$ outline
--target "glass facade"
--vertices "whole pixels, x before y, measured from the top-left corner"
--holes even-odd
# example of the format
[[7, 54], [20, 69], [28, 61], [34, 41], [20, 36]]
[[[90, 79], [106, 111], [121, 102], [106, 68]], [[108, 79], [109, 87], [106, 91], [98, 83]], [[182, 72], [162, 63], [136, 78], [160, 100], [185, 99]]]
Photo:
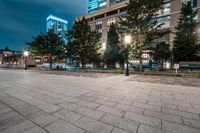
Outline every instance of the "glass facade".
[[64, 41], [66, 42], [65, 35], [65, 34], [67, 30], [67, 26], [68, 22], [67, 21], [57, 17], [50, 15], [47, 17], [47, 31], [50, 31], [48, 30], [53, 29], [55, 33], [57, 33], [60, 38]]
[[88, 13], [91, 13], [97, 11], [99, 8], [99, 0], [88, 0], [87, 3]]
[[117, 4], [124, 1], [129, 1], [127, 0], [87, 0], [87, 3], [88, 13], [92, 13], [104, 8]]
[[125, 1], [129, 1], [127, 0], [109, 0], [109, 4], [112, 5]]

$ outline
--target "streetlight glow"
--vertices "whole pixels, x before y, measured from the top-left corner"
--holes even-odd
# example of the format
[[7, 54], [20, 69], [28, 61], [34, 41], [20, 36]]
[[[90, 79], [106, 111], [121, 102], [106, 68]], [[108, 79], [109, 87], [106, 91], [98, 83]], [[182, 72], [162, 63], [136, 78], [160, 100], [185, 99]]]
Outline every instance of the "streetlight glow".
[[29, 53], [28, 51], [24, 51], [24, 55], [25, 63], [25, 68], [23, 69], [27, 70], [28, 68], [27, 64]]
[[102, 43], [102, 47], [104, 51], [106, 48], [106, 43], [104, 43], [106, 42]]
[[131, 36], [130, 35], [126, 35], [125, 38], [125, 42], [126, 44], [130, 44], [131, 42]]
[[27, 57], [29, 56], [29, 52], [28, 51], [24, 51], [24, 56]]
[[129, 49], [128, 45], [131, 44], [131, 35], [125, 35], [124, 37], [124, 41], [127, 46], [126, 47], [126, 59], [127, 57], [126, 62], [126, 74], [124, 75], [129, 76], [129, 67], [128, 69], [129, 65]]

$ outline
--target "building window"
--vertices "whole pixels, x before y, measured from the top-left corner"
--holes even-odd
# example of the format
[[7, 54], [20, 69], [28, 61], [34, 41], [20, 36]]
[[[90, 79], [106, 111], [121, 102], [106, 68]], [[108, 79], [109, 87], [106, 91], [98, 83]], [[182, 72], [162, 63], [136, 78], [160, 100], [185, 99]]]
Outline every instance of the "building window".
[[99, 2], [99, 8], [105, 7], [107, 5], [107, 1], [105, 0], [103, 0]]
[[164, 7], [163, 11], [163, 15], [169, 15], [171, 11], [171, 3], [168, 3], [164, 4], [163, 8]]
[[116, 4], [117, 3], [123, 2], [124, 1], [128, 1], [126, 0], [110, 0], [109, 4], [112, 5]]
[[170, 21], [171, 17], [170, 15], [166, 15], [168, 16], [164, 16], [157, 18], [157, 22], [160, 23], [164, 23]]
[[199, 0], [182, 0], [182, 3], [193, 5], [191, 6], [195, 8], [196, 6], [197, 8], [197, 1]]
[[99, 30], [102, 29], [102, 21], [98, 21], [100, 22], [96, 22], [95, 28], [97, 29], [95, 30]]
[[109, 20], [108, 18], [107, 25], [110, 26], [111, 24], [115, 24], [116, 21], [115, 18], [110, 18]]

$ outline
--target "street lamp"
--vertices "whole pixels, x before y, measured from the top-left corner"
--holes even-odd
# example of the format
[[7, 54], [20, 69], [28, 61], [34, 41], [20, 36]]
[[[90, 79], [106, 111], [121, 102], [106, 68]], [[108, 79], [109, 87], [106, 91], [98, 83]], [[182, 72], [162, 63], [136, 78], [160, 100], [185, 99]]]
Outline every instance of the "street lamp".
[[25, 63], [25, 70], [27, 70], [27, 62], [29, 54], [29, 52], [28, 51], [24, 51]]
[[102, 43], [102, 46], [103, 50], [106, 50], [106, 43], [104, 43], [106, 42]]
[[129, 58], [129, 55], [128, 44], [132, 43], [131, 42], [131, 35], [126, 35], [124, 39], [126, 46], [126, 74], [124, 75], [129, 76], [129, 67], [128, 69], [129, 65], [128, 66], [129, 62], [129, 60], [128, 62]]

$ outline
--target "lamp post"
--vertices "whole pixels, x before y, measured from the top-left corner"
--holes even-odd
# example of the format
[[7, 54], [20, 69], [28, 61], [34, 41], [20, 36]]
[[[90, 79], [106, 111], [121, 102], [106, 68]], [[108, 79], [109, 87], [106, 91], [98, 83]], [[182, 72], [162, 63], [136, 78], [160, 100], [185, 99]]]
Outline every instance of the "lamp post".
[[126, 35], [124, 39], [126, 47], [126, 71], [125, 76], [129, 76], [129, 67], [128, 69], [129, 65], [128, 66], [129, 62], [129, 60], [128, 62], [129, 58], [129, 55], [128, 44], [132, 43], [131, 42], [131, 36], [130, 35]]
[[27, 70], [27, 62], [29, 54], [29, 52], [28, 51], [24, 51], [25, 63], [25, 70]]

